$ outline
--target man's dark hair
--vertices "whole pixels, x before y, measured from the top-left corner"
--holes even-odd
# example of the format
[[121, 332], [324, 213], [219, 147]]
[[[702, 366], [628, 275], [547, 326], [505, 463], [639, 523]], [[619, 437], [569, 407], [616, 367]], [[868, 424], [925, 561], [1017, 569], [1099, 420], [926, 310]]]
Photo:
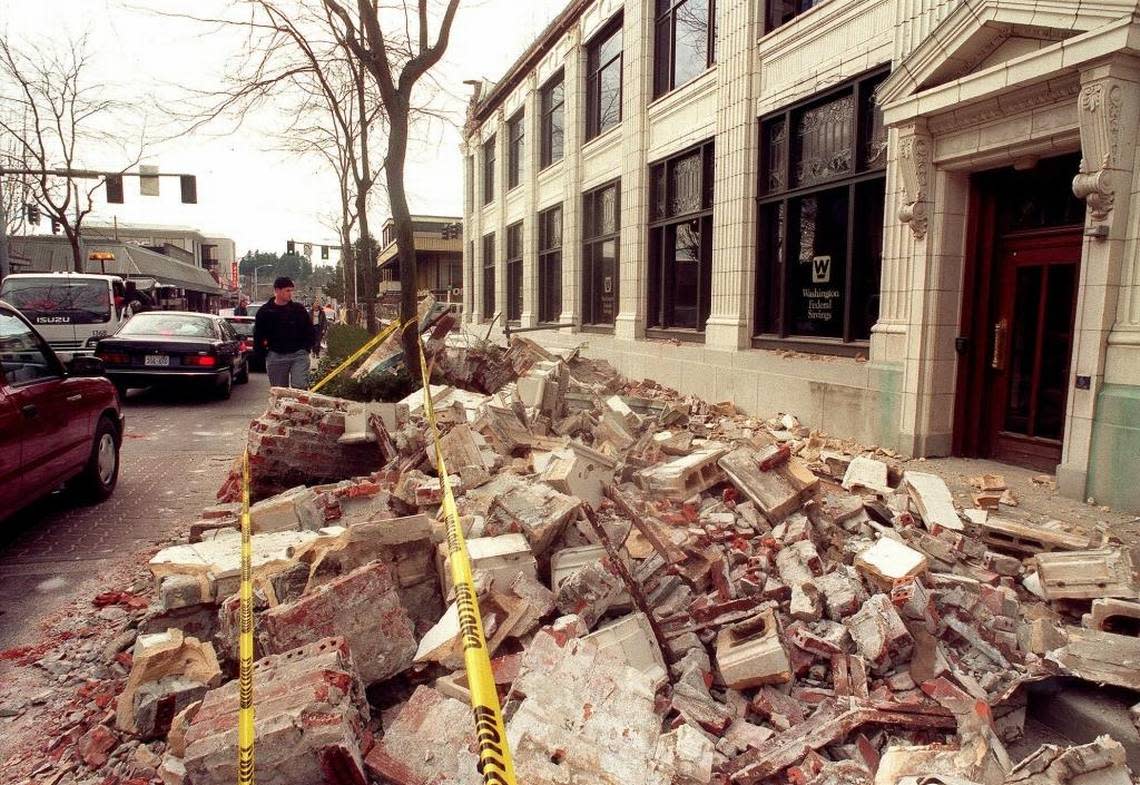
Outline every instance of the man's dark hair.
[[295, 284], [291, 278], [287, 276], [281, 276], [276, 278], [273, 285], [274, 289], [295, 288]]

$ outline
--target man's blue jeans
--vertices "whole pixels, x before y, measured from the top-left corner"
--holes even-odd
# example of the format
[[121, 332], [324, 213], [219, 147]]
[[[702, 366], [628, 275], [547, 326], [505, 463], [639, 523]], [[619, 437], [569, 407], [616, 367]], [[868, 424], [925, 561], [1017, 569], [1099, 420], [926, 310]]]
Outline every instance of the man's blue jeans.
[[290, 387], [300, 389], [307, 389], [309, 385], [310, 355], [308, 351], [301, 350], [290, 353], [280, 353], [269, 351], [266, 358], [266, 370], [271, 386], [280, 387]]

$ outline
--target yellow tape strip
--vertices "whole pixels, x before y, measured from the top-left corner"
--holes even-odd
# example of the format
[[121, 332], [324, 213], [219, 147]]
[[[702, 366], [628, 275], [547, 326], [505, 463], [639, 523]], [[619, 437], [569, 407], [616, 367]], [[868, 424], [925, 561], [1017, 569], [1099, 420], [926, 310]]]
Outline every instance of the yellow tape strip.
[[394, 321], [377, 335], [371, 339], [330, 372], [309, 390], [312, 392], [317, 392], [330, 381], [359, 358], [373, 349], [392, 334], [400, 324]]
[[478, 770], [487, 785], [516, 785], [513, 763], [508, 746], [505, 728], [492, 671], [480, 613], [478, 608], [470, 563], [455, 501], [448, 479], [447, 470], [440, 445], [440, 438], [430, 393], [430, 378], [422, 346], [419, 342], [421, 375], [425, 394], [425, 413], [430, 426], [434, 443], [436, 463], [443, 494], [442, 508], [446, 518], [451, 573], [456, 594], [467, 678], [475, 722], [479, 752]]
[[248, 450], [243, 453], [242, 463], [241, 554], [239, 629], [239, 687], [238, 758], [237, 785], [254, 785], [254, 719], [253, 696], [253, 605], [251, 571], [250, 471]]

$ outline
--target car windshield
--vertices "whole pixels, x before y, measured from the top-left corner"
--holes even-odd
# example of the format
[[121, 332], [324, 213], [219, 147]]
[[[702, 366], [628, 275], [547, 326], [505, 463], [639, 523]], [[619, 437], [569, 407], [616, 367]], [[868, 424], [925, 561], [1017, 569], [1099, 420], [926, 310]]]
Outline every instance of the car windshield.
[[214, 338], [209, 318], [203, 317], [156, 312], [146, 312], [132, 316], [117, 333], [117, 335], [152, 335], [198, 337]]
[[230, 319], [226, 319], [229, 323], [240, 336], [247, 337], [252, 336], [254, 331], [254, 323], [252, 320]]
[[93, 279], [68, 279], [62, 278], [7, 278], [0, 289], [0, 297], [19, 310], [34, 324], [101, 324], [111, 320], [111, 291], [105, 280]]

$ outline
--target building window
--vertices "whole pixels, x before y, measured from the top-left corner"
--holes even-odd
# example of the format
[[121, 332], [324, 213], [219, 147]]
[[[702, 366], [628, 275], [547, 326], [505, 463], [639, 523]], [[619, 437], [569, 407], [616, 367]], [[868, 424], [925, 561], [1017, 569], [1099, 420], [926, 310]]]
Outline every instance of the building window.
[[759, 339], [809, 338], [838, 343], [867, 341], [878, 314], [885, 190], [886, 133], [872, 93], [888, 74], [880, 72], [861, 78], [760, 121], [761, 144], [756, 319]]
[[524, 158], [524, 116], [521, 110], [511, 118], [508, 124], [508, 190], [515, 188], [520, 184], [522, 165]]
[[538, 252], [538, 271], [539, 301], [538, 318], [540, 322], [555, 322], [559, 320], [562, 312], [562, 278], [561, 274], [562, 248], [562, 206], [558, 205], [538, 214], [539, 239]]
[[797, 16], [819, 4], [824, 0], [767, 0], [767, 9], [765, 23], [765, 32], [769, 32], [790, 21]]
[[483, 236], [483, 253], [482, 257], [483, 273], [482, 312], [485, 320], [489, 319], [494, 315], [495, 309], [495, 236], [493, 232]]
[[523, 299], [523, 222], [520, 221], [507, 227], [506, 273], [507, 277], [507, 320], [511, 322], [518, 322], [521, 318]]
[[715, 0], [656, 0], [655, 54], [654, 65], [654, 98], [660, 96], [700, 75], [715, 62]]
[[582, 324], [612, 326], [615, 321], [618, 303], [620, 210], [620, 181], [614, 181], [584, 194], [583, 202], [583, 222]]
[[651, 167], [651, 210], [648, 320], [651, 327], [703, 331], [710, 309], [712, 242], [713, 177], [714, 173], [713, 144], [711, 140]]
[[495, 193], [495, 175], [496, 153], [495, 148], [496, 142], [496, 138], [493, 134], [483, 145], [483, 204], [486, 205], [493, 201]]
[[586, 140], [591, 139], [619, 123], [621, 119], [622, 77], [622, 16], [620, 15], [606, 26], [587, 47], [587, 113]]
[[563, 76], [560, 72], [542, 88], [540, 94], [541, 130], [540, 168], [544, 168], [563, 158], [564, 142], [564, 89]]

